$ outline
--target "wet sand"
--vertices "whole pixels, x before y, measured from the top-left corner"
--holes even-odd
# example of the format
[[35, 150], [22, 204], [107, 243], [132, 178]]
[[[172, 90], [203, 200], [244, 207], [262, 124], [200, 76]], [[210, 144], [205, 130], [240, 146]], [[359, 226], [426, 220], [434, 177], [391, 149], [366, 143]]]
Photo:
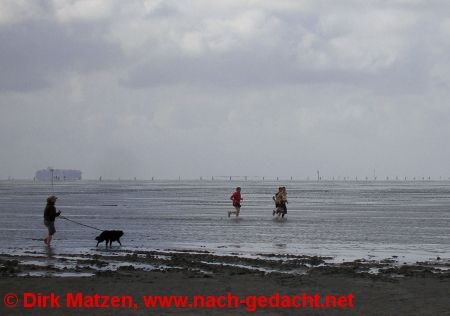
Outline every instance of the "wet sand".
[[[7, 309], [2, 305], [1, 315], [146, 315], [155, 314], [212, 315], [249, 314], [245, 306], [229, 309], [175, 309], [147, 309], [142, 306], [142, 295], [225, 295], [230, 292], [241, 297], [249, 295], [271, 295], [278, 293], [285, 295], [313, 294], [328, 295], [354, 295], [354, 308], [338, 309], [319, 309], [303, 308], [297, 309], [269, 308], [256, 310], [257, 315], [290, 315], [294, 314], [315, 315], [449, 315], [450, 269], [449, 261], [440, 259], [433, 262], [423, 262], [412, 265], [404, 265], [393, 258], [380, 261], [356, 260], [351, 262], [329, 263], [327, 257], [261, 254], [252, 258], [235, 255], [226, 256], [196, 251], [157, 250], [159, 251], [107, 253], [102, 255], [94, 254], [57, 256], [49, 265], [46, 258], [37, 253], [29, 253], [23, 256], [0, 255], [0, 286], [2, 298], [5, 293], [39, 292], [46, 294], [53, 292], [62, 296], [60, 309]], [[67, 292], [81, 292], [85, 294], [120, 295], [132, 295], [135, 302], [139, 303], [138, 310], [120, 309], [91, 309], [77, 310], [64, 308], [64, 297]]]

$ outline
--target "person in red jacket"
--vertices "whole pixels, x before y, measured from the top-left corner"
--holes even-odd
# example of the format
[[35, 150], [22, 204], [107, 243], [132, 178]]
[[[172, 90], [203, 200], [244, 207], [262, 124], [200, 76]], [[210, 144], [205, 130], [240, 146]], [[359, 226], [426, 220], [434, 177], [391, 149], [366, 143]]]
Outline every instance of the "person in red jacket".
[[235, 211], [230, 211], [228, 212], [228, 216], [229, 218], [231, 214], [236, 214], [236, 217], [238, 217], [240, 212], [241, 205], [240, 203], [243, 199], [241, 196], [241, 188], [239, 187], [237, 187], [235, 192], [231, 195], [230, 200], [232, 200], [233, 206], [235, 209]]

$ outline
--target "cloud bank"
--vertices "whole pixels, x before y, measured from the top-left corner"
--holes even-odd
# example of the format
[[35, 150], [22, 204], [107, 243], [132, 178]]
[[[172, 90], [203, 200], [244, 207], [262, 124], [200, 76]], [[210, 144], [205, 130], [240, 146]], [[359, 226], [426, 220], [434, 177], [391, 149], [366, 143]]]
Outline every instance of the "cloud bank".
[[450, 5], [442, 1], [318, 1], [228, 1], [221, 3], [209, 1], [134, 1], [67, 0], [7, 1], [0, 2], [0, 142], [1, 154], [0, 177], [32, 177], [35, 170], [48, 166], [82, 169], [86, 178], [106, 178], [197, 177], [215, 175], [252, 175], [302, 178], [313, 177], [318, 169], [326, 177], [372, 177], [374, 168], [380, 176], [450, 177], [448, 136], [450, 132], [449, 86], [450, 82], [450, 19], [446, 15]]

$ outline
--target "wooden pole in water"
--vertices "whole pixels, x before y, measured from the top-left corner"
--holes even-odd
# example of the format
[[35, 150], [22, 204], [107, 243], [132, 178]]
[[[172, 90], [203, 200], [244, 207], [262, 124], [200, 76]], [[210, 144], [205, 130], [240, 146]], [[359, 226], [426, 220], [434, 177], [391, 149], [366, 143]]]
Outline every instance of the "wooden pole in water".
[[52, 192], [53, 190], [53, 177], [54, 169], [53, 168], [49, 169], [51, 170], [51, 180]]

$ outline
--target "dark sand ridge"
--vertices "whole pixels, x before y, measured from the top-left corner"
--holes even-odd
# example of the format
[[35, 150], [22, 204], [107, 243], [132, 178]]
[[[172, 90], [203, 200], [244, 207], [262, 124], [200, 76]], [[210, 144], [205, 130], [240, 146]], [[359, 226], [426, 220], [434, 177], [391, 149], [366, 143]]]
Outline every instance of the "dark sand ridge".
[[[303, 293], [329, 295], [354, 295], [355, 309], [258, 309], [256, 315], [290, 315], [294, 314], [315, 315], [450, 315], [450, 275], [448, 260], [442, 260], [406, 265], [396, 262], [395, 258], [382, 261], [357, 260], [338, 264], [325, 263], [327, 258], [303, 256], [263, 255], [257, 258], [248, 258], [236, 256], [220, 256], [207, 252], [171, 251], [128, 252], [122, 255], [69, 255], [58, 258], [50, 265], [31, 264], [30, 260], [47, 260], [39, 254], [33, 253], [21, 256], [0, 255], [1, 273], [0, 286], [2, 298], [6, 292], [21, 293], [25, 291], [48, 293], [54, 292], [63, 296], [68, 292], [80, 291], [86, 294], [98, 293], [108, 295], [132, 295], [139, 304], [143, 295], [173, 294], [178, 295], [221, 295], [230, 292], [238, 296], [255, 295], [271, 295], [275, 293], [294, 295]], [[237, 309], [171, 309], [147, 310], [142, 306], [137, 311], [123, 310], [81, 310], [61, 309], [56, 311], [42, 310], [5, 309], [3, 305], [0, 315], [147, 315], [154, 314], [215, 315], [248, 314], [243, 306]], [[54, 273], [62, 270], [66, 272], [83, 273], [93, 273], [93, 277], [73, 277], [67, 278], [18, 276], [36, 272]], [[124, 263], [114, 271], [108, 266], [112, 261]], [[141, 265], [148, 265], [153, 271], [142, 271], [147, 268]], [[378, 270], [377, 274], [369, 273]]]

